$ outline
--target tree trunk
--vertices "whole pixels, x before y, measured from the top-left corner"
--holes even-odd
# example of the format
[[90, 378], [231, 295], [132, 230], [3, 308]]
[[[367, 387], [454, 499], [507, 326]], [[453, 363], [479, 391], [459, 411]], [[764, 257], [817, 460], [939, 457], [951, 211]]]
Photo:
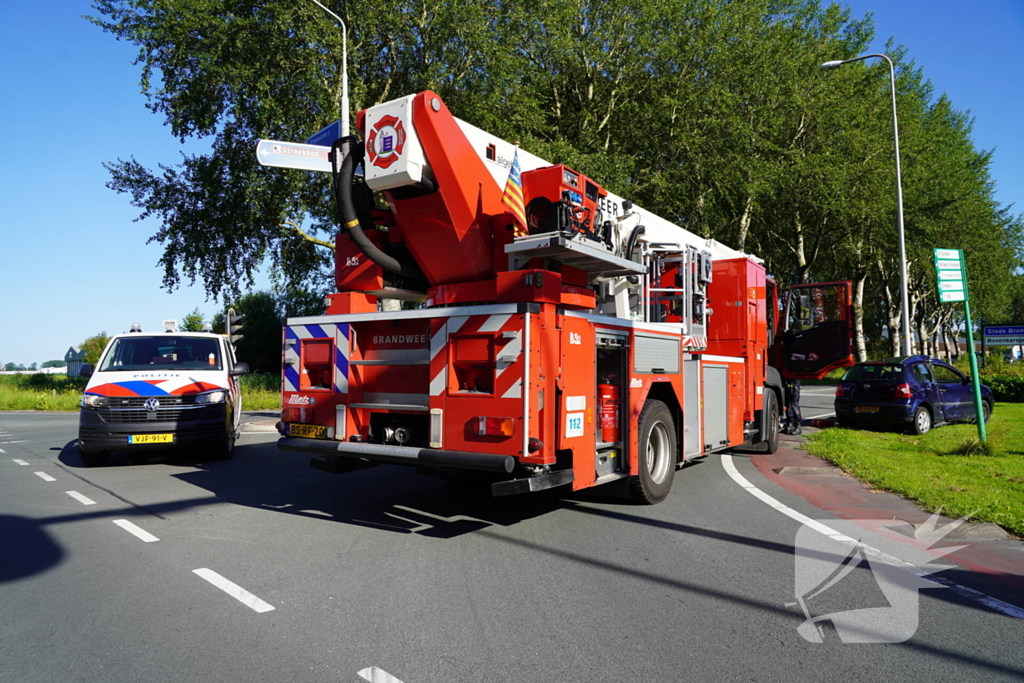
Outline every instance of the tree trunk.
[[857, 362], [863, 362], [867, 360], [866, 342], [864, 332], [864, 318], [863, 301], [865, 284], [867, 277], [867, 271], [862, 271], [857, 274], [854, 284], [853, 319], [854, 327], [854, 346], [855, 358]]

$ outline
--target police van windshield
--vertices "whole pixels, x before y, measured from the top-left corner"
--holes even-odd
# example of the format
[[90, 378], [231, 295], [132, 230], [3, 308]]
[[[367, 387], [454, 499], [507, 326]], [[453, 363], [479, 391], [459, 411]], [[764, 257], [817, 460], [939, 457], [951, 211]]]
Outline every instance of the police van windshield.
[[211, 338], [189, 337], [166, 334], [149, 336], [136, 335], [116, 338], [100, 366], [99, 371], [120, 371], [131, 370], [135, 371], [158, 370], [221, 370], [222, 363], [218, 340]]

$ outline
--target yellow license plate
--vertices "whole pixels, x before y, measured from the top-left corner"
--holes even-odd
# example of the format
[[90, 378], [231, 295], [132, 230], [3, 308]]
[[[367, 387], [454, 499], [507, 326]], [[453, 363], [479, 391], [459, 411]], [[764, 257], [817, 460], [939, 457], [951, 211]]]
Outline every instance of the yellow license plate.
[[173, 434], [143, 434], [141, 435], [128, 435], [128, 444], [134, 444], [132, 445], [141, 444], [166, 443], [173, 443]]
[[291, 436], [323, 439], [327, 439], [327, 427], [320, 425], [299, 424], [291, 423], [288, 426], [288, 435]]
[[879, 409], [877, 406], [855, 406], [855, 412], [864, 413], [877, 413]]

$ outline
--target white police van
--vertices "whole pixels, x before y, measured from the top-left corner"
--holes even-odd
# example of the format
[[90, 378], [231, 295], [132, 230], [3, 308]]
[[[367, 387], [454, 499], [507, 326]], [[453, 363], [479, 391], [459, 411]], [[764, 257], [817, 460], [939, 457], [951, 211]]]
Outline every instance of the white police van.
[[176, 321], [168, 320], [162, 333], [143, 333], [136, 323], [130, 332], [114, 336], [107, 345], [97, 365], [85, 364], [79, 374], [89, 378], [81, 403], [78, 445], [83, 464], [88, 467], [106, 465], [112, 451], [132, 451], [151, 452], [161, 449], [190, 447], [201, 448], [213, 459], [227, 459], [232, 455], [239, 428], [242, 407], [239, 377], [249, 371], [248, 364], [236, 362], [233, 348], [226, 337], [208, 332], [197, 333], [176, 331]]

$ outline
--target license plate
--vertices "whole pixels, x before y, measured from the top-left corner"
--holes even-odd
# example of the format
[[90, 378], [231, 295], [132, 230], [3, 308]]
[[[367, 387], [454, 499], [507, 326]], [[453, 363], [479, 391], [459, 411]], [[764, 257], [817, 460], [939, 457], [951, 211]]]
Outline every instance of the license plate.
[[855, 412], [862, 413], [877, 413], [880, 409], [876, 406], [855, 406]]
[[291, 436], [323, 439], [327, 439], [327, 427], [322, 425], [297, 424], [291, 423], [288, 426], [288, 435]]
[[130, 435], [127, 437], [128, 443], [133, 445], [140, 444], [167, 443], [173, 443], [173, 434], [143, 434], [141, 435]]

